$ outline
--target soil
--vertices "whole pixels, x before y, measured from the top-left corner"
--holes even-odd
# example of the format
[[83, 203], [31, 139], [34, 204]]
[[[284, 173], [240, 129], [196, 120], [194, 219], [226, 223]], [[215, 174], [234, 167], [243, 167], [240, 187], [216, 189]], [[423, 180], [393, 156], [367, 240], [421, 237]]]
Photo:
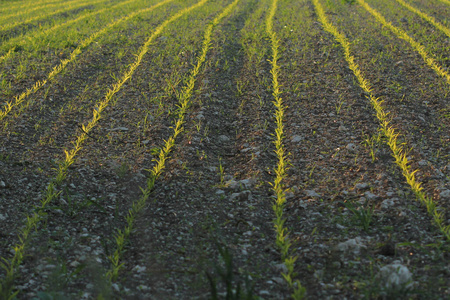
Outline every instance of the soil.
[[[140, 67], [118, 93], [89, 137], [60, 187], [60, 197], [41, 211], [41, 200], [65, 153], [90, 118], [95, 104], [132, 62], [153, 28], [169, 15], [195, 1], [174, 2], [167, 7], [124, 26], [90, 47], [54, 81], [30, 97], [27, 106], [3, 120], [0, 144], [0, 257], [10, 259], [28, 214], [42, 212], [42, 220], [27, 242], [26, 255], [15, 280], [18, 299], [94, 299], [101, 295], [106, 299], [211, 299], [215, 286], [220, 299], [247, 299], [288, 299], [292, 292], [282, 275], [286, 270], [275, 242], [273, 181], [278, 158], [274, 152], [275, 110], [271, 88], [271, 45], [264, 26], [271, 1], [244, 0], [214, 29], [212, 45], [197, 80], [184, 127], [143, 210], [138, 215], [121, 260], [123, 264], [118, 279], [111, 284], [104, 275], [111, 267], [109, 256], [115, 251], [117, 231], [125, 228], [127, 213], [144, 189], [160, 149], [172, 133], [180, 93], [201, 50], [205, 26], [231, 1], [211, 3], [165, 29], [151, 46]], [[307, 290], [307, 299], [446, 299], [450, 297], [450, 266], [449, 243], [411, 190], [390, 152], [371, 104], [349, 68], [340, 45], [321, 25], [311, 1], [279, 0], [273, 26], [281, 43], [279, 69], [283, 102], [286, 107], [284, 140], [289, 166], [284, 185], [286, 189], [285, 222], [292, 244], [290, 253], [296, 257], [295, 276]], [[331, 22], [350, 39], [354, 58], [383, 104], [409, 153], [411, 164], [426, 193], [438, 204], [449, 226], [450, 176], [450, 85], [440, 78], [407, 43], [382, 26], [362, 7], [338, 1], [322, 3]], [[410, 12], [399, 7], [393, 23], [426, 44], [426, 31], [434, 32], [433, 41], [448, 53], [448, 38]], [[45, 76], [60, 59], [50, 50], [44, 68], [32, 70], [25, 79], [10, 79], [14, 96]], [[392, 264], [412, 274], [411, 281], [390, 288], [382, 271]], [[425, 11], [433, 9], [435, 18], [448, 23], [449, 7], [437, 1], [435, 6], [417, 1], [413, 4]], [[1, 69], [13, 78], [20, 55], [1, 63]], [[388, 16], [389, 8], [379, 0], [368, 3]], [[123, 46], [128, 36], [125, 55], [117, 56]], [[5, 92], [0, 97], [2, 103], [12, 97]], [[423, 31], [409, 25], [419, 23]], [[189, 23], [189, 30], [179, 29]]]

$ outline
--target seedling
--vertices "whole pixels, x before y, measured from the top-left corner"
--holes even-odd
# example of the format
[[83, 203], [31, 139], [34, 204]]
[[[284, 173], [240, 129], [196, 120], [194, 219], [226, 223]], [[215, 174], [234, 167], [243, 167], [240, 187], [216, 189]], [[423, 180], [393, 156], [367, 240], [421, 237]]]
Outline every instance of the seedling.
[[357, 202], [351, 203], [353, 202], [344, 202], [345, 207], [351, 211], [356, 219], [359, 221], [360, 225], [364, 230], [364, 231], [368, 231], [370, 225], [372, 221], [372, 218], [374, 209], [373, 205], [371, 208], [368, 204], [367, 200], [364, 205], [360, 204]]

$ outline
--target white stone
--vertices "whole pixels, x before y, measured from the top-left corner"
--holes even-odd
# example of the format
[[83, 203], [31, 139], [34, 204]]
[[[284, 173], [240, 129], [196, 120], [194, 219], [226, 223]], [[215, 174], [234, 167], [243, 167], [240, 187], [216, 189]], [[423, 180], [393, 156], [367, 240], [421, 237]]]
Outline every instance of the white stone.
[[358, 183], [357, 185], [356, 183], [355, 189], [360, 190], [367, 189], [369, 187], [367, 183]]
[[295, 135], [291, 137], [291, 141], [294, 143], [298, 143], [304, 140], [304, 138], [298, 135]]
[[385, 199], [381, 204], [381, 208], [383, 209], [387, 209], [394, 205], [395, 205], [394, 199], [393, 198], [391, 199]]
[[375, 200], [379, 197], [378, 196], [368, 191], [368, 192], [365, 193], [365, 197], [369, 200]]
[[450, 190], [442, 190], [444, 191], [440, 192], [440, 197], [443, 198], [449, 198], [450, 200]]
[[426, 160], [422, 160], [417, 163], [421, 166], [426, 166], [428, 163], [428, 161]]
[[359, 254], [361, 250], [362, 249], [367, 247], [362, 243], [362, 242], [360, 237], [356, 237], [356, 238], [348, 240], [345, 242], [340, 243], [336, 246], [339, 251], [351, 253], [355, 254]]
[[137, 265], [133, 268], [133, 272], [134, 271], [138, 273], [141, 273], [145, 271], [146, 269], [146, 267], [145, 266], [141, 266]]
[[355, 151], [356, 149], [356, 145], [353, 143], [349, 143], [346, 147], [347, 150], [351, 151]]
[[378, 279], [380, 280], [380, 284], [382, 288], [391, 290], [394, 289], [401, 289], [405, 288], [408, 289], [412, 288], [413, 284], [412, 279], [412, 275], [408, 268], [397, 261], [393, 263], [385, 266], [381, 268], [378, 275]]
[[306, 195], [309, 197], [321, 197], [320, 194], [319, 194], [313, 190], [305, 190]]
[[115, 127], [117, 128], [109, 129], [109, 131], [126, 131], [130, 130], [126, 127]]
[[224, 135], [220, 135], [218, 138], [219, 141], [222, 142], [226, 142], [230, 141], [230, 138], [228, 136]]

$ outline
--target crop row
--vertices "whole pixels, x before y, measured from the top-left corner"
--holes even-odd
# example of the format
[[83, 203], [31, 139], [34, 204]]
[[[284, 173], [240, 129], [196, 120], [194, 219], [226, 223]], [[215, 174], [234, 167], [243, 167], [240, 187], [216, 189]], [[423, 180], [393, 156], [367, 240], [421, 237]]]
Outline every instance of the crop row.
[[[26, 257], [31, 235], [47, 217], [45, 212], [50, 204], [62, 195], [62, 186], [86, 142], [93, 134], [108, 110], [116, 106], [115, 96], [126, 87], [142, 64], [151, 46], [168, 26], [198, 8], [206, 4], [209, 0], [202, 0], [191, 6], [181, 9], [154, 28], [144, 43], [134, 55], [134, 59], [119, 76], [113, 76], [114, 82], [101, 99], [96, 102], [88, 121], [80, 125], [80, 131], [72, 142], [73, 148], [62, 147], [65, 157], [58, 162], [55, 175], [51, 177], [50, 182], [43, 191], [39, 207], [26, 217], [25, 225], [19, 231], [12, 258], [2, 257], [1, 267], [7, 272], [0, 285], [0, 295], [4, 298], [14, 298], [18, 292], [15, 288], [15, 281], [20, 267]], [[290, 55], [284, 52], [283, 43], [274, 29], [273, 24], [279, 4], [277, 0], [272, 0], [264, 22], [265, 30], [270, 46], [266, 49], [270, 68], [270, 83], [264, 82], [267, 78], [263, 78], [259, 84], [271, 91], [273, 100], [275, 127], [273, 132], [276, 158], [273, 180], [270, 184], [275, 199], [272, 207], [276, 217], [273, 221], [276, 235], [275, 242], [281, 254], [281, 259], [286, 269], [282, 274], [292, 292], [293, 299], [300, 299], [304, 297], [307, 287], [302, 286], [296, 272], [298, 258], [293, 247], [294, 241], [291, 236], [284, 210], [287, 204], [287, 195], [290, 191], [285, 182], [289, 180], [288, 176], [289, 156], [286, 152], [286, 137], [285, 127], [287, 107], [284, 103], [281, 96], [283, 88], [279, 82], [280, 74], [288, 72], [280, 62]], [[120, 272], [124, 265], [124, 254], [130, 238], [136, 230], [136, 220], [147, 205], [157, 182], [166, 167], [167, 162], [184, 128], [199, 77], [207, 64], [207, 56], [210, 50], [215, 29], [235, 8], [241, 0], [235, 0], [218, 13], [205, 29], [199, 54], [195, 56], [195, 63], [184, 81], [180, 93], [175, 90], [180, 81], [174, 83], [168, 78], [165, 93], [175, 97], [178, 103], [168, 114], [172, 118], [170, 134], [162, 145], [156, 145], [152, 153], [155, 157], [153, 166], [148, 169], [149, 174], [145, 188], [141, 188], [141, 195], [132, 203], [125, 216], [125, 226], [114, 233], [113, 250], [108, 256], [110, 266], [105, 276], [111, 284], [119, 279]], [[407, 133], [393, 126], [388, 112], [383, 101], [376, 97], [373, 87], [357, 62], [357, 55], [352, 52], [352, 41], [343, 34], [328, 18], [320, 0], [312, 0], [314, 9], [323, 28], [338, 41], [346, 61], [355, 78], [356, 85], [363, 90], [371, 105], [380, 127], [381, 132], [394, 160], [401, 171], [407, 184], [446, 238], [450, 240], [450, 225], [446, 224], [444, 208], [438, 206], [431, 196], [424, 191], [423, 184], [415, 177], [418, 170], [411, 167], [412, 161], [408, 154], [413, 150], [403, 141]], [[63, 59], [46, 74], [44, 79], [38, 81], [10, 101], [5, 101], [0, 117], [4, 130], [8, 124], [5, 120], [12, 111], [17, 110], [15, 118], [20, 118], [22, 112], [27, 109], [26, 99], [46, 86], [64, 79], [64, 75], [57, 79], [57, 75], [63, 74], [67, 66], [77, 60], [85, 50], [93, 44], [100, 36], [105, 35], [118, 25], [138, 16], [149, 13], [157, 8], [170, 3], [175, 0], [164, 0], [150, 7], [140, 9], [120, 17], [80, 40], [67, 59]], [[404, 31], [388, 22], [382, 15], [362, 0], [357, 0], [358, 4], [370, 13], [381, 24], [387, 28], [399, 38], [408, 42], [412, 48], [420, 54], [426, 64], [450, 84], [450, 77], [448, 73], [423, 46]], [[64, 23], [59, 23], [45, 30], [45, 34], [62, 29], [62, 25], [69, 25], [105, 12], [109, 10], [117, 10], [120, 6], [134, 2], [130, 0], [116, 4], [110, 7], [87, 13]], [[396, 1], [433, 25], [447, 35], [449, 31], [443, 24], [402, 0]], [[11, 38], [0, 63], [12, 59], [16, 45], [21, 37]], [[11, 28], [23, 22], [33, 22], [37, 17], [31, 17], [15, 23]], [[244, 83], [237, 82], [238, 94], [245, 90]], [[264, 55], [255, 50], [255, 61], [261, 61]], [[35, 32], [30, 39], [38, 40], [43, 32]], [[221, 184], [223, 185], [223, 168], [220, 164]], [[74, 1], [74, 5], [82, 6], [87, 4]], [[11, 17], [19, 16], [19, 13], [13, 13]], [[102, 1], [90, 2], [96, 5]], [[257, 70], [261, 66], [251, 66]], [[142, 122], [146, 124], [147, 115]], [[28, 13], [38, 9], [34, 7]]]
[[[162, 147], [158, 157], [157, 163], [152, 170], [152, 175], [148, 180], [146, 189], [142, 190], [143, 196], [133, 203], [126, 218], [128, 226], [122, 230], [118, 230], [116, 238], [117, 248], [111, 258], [112, 268], [106, 276], [111, 280], [116, 280], [119, 270], [122, 265], [119, 260], [127, 238], [132, 231], [135, 215], [143, 208], [156, 180], [164, 169], [165, 162], [175, 142], [176, 137], [183, 131], [184, 116], [189, 106], [197, 75], [205, 60], [209, 48], [213, 29], [237, 4], [239, 0], [235, 0], [207, 26], [203, 42], [202, 54], [198, 58], [197, 64], [191, 72], [188, 82], [179, 95], [180, 101], [177, 113], [179, 117], [175, 123], [174, 132]], [[202, 0], [196, 4], [180, 11], [176, 14], [169, 18], [156, 28], [138, 53], [136, 60], [106, 94], [104, 99], [97, 104], [93, 111], [92, 120], [82, 127], [82, 131], [74, 143], [74, 148], [70, 150], [64, 150], [66, 157], [59, 165], [57, 175], [51, 181], [45, 192], [39, 211], [42, 212], [50, 202], [60, 195], [61, 191], [56, 191], [66, 177], [69, 168], [75, 161], [76, 157], [84, 142], [100, 119], [102, 113], [114, 96], [129, 79], [140, 64], [150, 45], [153, 41], [168, 25], [189, 12], [205, 4], [208, 0]], [[15, 246], [15, 256], [9, 260], [4, 259], [3, 268], [7, 270], [7, 274], [2, 283], [2, 296], [7, 297], [13, 297], [17, 294], [12, 294], [13, 283], [18, 268], [22, 261], [29, 236], [31, 232], [45, 216], [41, 213], [34, 213], [31, 217], [27, 217], [27, 223], [20, 233], [19, 239], [21, 243]], [[165, 0], [149, 8], [143, 9], [120, 19], [110, 24], [81, 43], [82, 46], [74, 51], [70, 59], [65, 60], [48, 75], [49, 80], [58, 73], [81, 52], [81, 49], [92, 43], [93, 39], [120, 22], [131, 18], [139, 14], [148, 12], [173, 0]], [[35, 91], [46, 82], [40, 83], [35, 84]], [[15, 99], [22, 99], [32, 93], [28, 91], [26, 95]]]

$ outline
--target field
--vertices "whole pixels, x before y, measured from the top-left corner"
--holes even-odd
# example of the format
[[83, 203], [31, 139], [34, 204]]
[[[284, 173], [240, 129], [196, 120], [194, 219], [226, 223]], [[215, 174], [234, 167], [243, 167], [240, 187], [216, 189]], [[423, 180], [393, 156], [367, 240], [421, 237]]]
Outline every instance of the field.
[[0, 10], [0, 299], [450, 299], [450, 0], [51, 0], [2, 0]]

